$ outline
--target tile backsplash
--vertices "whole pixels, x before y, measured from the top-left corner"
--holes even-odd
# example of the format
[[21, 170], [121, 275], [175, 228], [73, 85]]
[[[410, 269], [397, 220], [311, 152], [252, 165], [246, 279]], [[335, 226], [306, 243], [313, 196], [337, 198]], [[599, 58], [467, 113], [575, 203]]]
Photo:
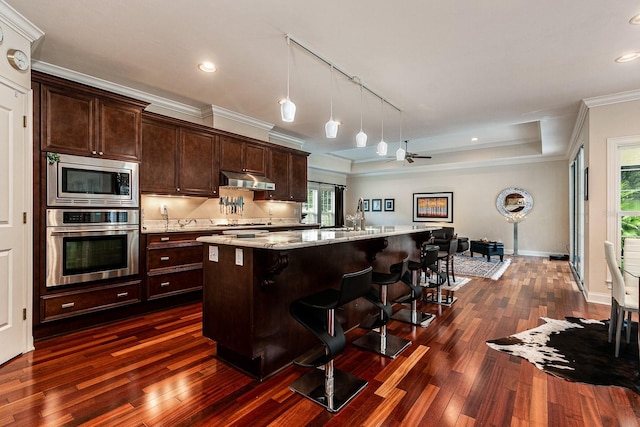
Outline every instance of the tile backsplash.
[[[211, 199], [200, 197], [176, 197], [149, 195], [142, 195], [141, 202], [141, 213], [143, 222], [148, 221], [167, 220], [161, 213], [161, 207], [166, 204], [169, 220], [207, 219], [214, 223], [228, 223], [235, 222], [244, 223], [254, 220], [266, 221], [270, 220], [275, 221], [284, 220], [296, 222], [300, 221], [301, 204], [288, 202], [253, 201], [253, 192], [242, 190], [220, 189], [220, 198]], [[228, 207], [220, 203], [227, 201]], [[242, 209], [240, 209], [240, 200], [242, 200]], [[232, 209], [232, 203], [236, 205]]]

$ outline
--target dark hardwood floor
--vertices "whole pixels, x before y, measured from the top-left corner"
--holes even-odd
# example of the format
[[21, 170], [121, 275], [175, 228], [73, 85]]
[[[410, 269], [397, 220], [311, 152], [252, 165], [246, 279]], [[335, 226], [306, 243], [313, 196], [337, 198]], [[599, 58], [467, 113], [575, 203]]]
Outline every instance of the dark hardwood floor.
[[[393, 361], [347, 344], [347, 349], [336, 361], [336, 367], [368, 380], [369, 386], [338, 414], [332, 414], [288, 389], [289, 384], [309, 370], [291, 366], [261, 384], [215, 358], [216, 345], [201, 335], [201, 306], [197, 304], [140, 317], [36, 343], [36, 350], [0, 366], [0, 425], [23, 426], [49, 425], [162, 426], [234, 425], [321, 426], [383, 425], [388, 426], [472, 426], [640, 426], [640, 396], [626, 389], [572, 383], [545, 374], [526, 361], [490, 349], [484, 342], [539, 325], [541, 316], [556, 318], [572, 316], [600, 319], [608, 318], [609, 307], [586, 303], [572, 278], [567, 263], [532, 257], [517, 257], [500, 280], [475, 279], [456, 293], [459, 300], [450, 308], [424, 304], [422, 309], [439, 315], [428, 328], [416, 328], [393, 320], [389, 323], [390, 332], [410, 339], [414, 343]], [[348, 343], [365, 332], [360, 329], [347, 333]]]

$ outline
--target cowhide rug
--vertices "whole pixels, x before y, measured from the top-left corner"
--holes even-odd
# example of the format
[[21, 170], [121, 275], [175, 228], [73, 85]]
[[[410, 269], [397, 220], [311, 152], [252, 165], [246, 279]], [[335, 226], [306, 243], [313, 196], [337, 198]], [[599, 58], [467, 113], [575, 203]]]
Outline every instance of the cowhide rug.
[[597, 385], [613, 385], [629, 388], [640, 395], [640, 364], [638, 356], [637, 333], [637, 323], [633, 322], [630, 343], [621, 342], [620, 357], [614, 358], [614, 342], [608, 343], [608, 321], [587, 320], [568, 316], [565, 321], [542, 317], [544, 324], [535, 328], [504, 338], [486, 341], [491, 348], [526, 359], [540, 369], [555, 376], [571, 381]]

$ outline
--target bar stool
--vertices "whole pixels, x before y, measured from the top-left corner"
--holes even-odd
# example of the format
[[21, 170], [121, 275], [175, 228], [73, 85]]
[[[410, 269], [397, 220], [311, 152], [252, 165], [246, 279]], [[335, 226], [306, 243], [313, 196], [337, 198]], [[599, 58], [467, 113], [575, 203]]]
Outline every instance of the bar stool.
[[334, 358], [343, 352], [346, 341], [344, 331], [340, 323], [336, 321], [335, 309], [368, 293], [371, 281], [372, 267], [360, 271], [343, 275], [340, 289], [328, 289], [294, 301], [290, 304], [290, 312], [293, 318], [310, 331], [322, 341], [322, 345], [309, 351], [292, 362], [298, 366], [320, 368], [309, 372], [292, 383], [289, 389], [306, 397], [322, 406], [330, 412], [337, 412], [368, 385], [366, 381], [341, 370], [334, 369]]
[[417, 300], [421, 299], [422, 292], [422, 288], [420, 284], [421, 272], [434, 271], [437, 260], [439, 248], [437, 245], [432, 245], [426, 242], [421, 246], [420, 261], [409, 261], [408, 268], [409, 271], [401, 277], [402, 282], [409, 287], [410, 293], [393, 301], [393, 302], [404, 304], [411, 303], [411, 309], [401, 309], [390, 318], [417, 326], [426, 327], [435, 319], [435, 315], [428, 313], [419, 312], [417, 309]]
[[391, 304], [387, 299], [387, 286], [398, 282], [403, 275], [408, 272], [409, 255], [402, 262], [392, 265], [389, 273], [385, 273], [373, 272], [371, 282], [379, 286], [379, 290], [372, 286], [365, 298], [380, 308], [380, 314], [374, 318], [372, 322], [360, 325], [361, 328], [370, 329], [379, 329], [379, 332], [372, 331], [353, 341], [353, 344], [361, 348], [372, 351], [387, 357], [394, 358], [408, 346], [411, 344], [411, 341], [392, 335], [387, 335], [386, 326], [392, 314], [392, 308]]
[[[451, 277], [455, 283], [455, 276], [453, 262], [453, 258], [455, 254], [458, 243], [456, 238], [450, 239], [448, 250], [444, 251], [440, 250], [437, 257], [437, 264], [435, 281], [429, 281], [427, 288], [436, 288], [435, 296], [425, 296], [424, 301], [451, 307], [457, 300], [457, 297], [453, 296], [452, 292], [449, 291], [445, 300], [442, 296], [441, 287], [446, 281], [448, 286], [451, 286]], [[445, 261], [445, 267], [446, 273], [442, 272], [440, 261]]]

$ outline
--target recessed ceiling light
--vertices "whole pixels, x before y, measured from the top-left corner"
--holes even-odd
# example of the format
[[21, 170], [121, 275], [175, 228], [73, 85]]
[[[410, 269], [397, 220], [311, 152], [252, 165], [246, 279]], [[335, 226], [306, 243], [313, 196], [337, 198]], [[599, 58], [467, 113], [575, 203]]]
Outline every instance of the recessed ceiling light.
[[640, 58], [640, 52], [633, 52], [621, 56], [616, 59], [615, 62], [622, 63], [624, 63], [636, 60], [636, 59]]
[[202, 71], [205, 72], [212, 73], [216, 71], [216, 68], [214, 64], [210, 62], [205, 62], [198, 64], [198, 68]]
[[476, 137], [472, 137], [471, 140], [473, 142], [478, 141], [478, 138]]
[[638, 14], [636, 15], [630, 19], [629, 23], [633, 25], [640, 25], [640, 14]]

